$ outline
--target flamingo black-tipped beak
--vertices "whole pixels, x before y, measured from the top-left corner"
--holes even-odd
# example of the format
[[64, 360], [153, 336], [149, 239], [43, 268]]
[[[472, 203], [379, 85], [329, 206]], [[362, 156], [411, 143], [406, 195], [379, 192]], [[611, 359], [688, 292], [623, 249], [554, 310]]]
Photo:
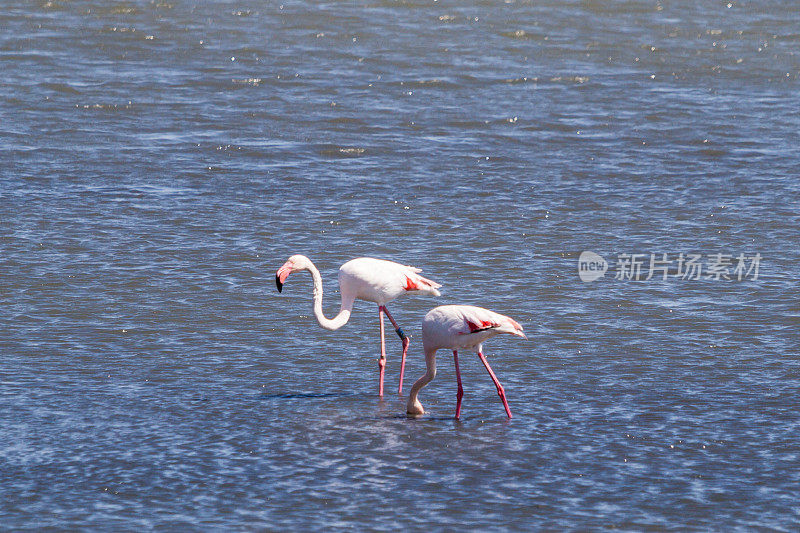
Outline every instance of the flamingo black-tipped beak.
[[288, 277], [292, 271], [292, 267], [290, 262], [287, 262], [277, 271], [276, 276], [276, 285], [279, 292], [282, 292], [283, 285]]

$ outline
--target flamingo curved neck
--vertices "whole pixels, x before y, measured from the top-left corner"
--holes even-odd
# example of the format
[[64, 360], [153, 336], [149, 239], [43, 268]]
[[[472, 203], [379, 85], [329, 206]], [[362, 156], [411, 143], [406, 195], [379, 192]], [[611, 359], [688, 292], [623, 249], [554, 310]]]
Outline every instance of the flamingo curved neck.
[[346, 299], [343, 293], [340, 311], [334, 319], [329, 319], [324, 316], [322, 308], [323, 290], [321, 276], [317, 268], [310, 262], [308, 269], [312, 276], [313, 281], [314, 299], [313, 309], [314, 315], [321, 327], [328, 330], [337, 330], [347, 323], [351, 314], [354, 299], [350, 298]]
[[419, 378], [412, 386], [407, 403], [407, 414], [418, 415], [424, 414], [424, 409], [418, 398], [419, 391], [433, 380], [437, 374], [436, 361], [436, 350], [425, 350], [426, 364], [426, 374]]

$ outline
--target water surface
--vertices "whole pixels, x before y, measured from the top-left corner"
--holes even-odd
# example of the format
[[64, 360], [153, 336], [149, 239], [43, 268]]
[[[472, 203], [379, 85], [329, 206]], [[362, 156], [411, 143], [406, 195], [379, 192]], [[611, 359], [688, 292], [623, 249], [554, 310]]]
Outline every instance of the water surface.
[[[56, 1], [7, 4], [0, 15], [0, 355], [0, 524], [7, 529], [179, 530], [452, 529], [797, 530], [800, 475], [798, 234], [800, 117], [800, 12], [794, 2], [449, 2], [214, 2]], [[386, 398], [377, 398], [378, 325], [375, 305], [359, 302], [349, 325], [336, 332], [322, 331], [312, 318], [310, 278], [293, 275], [280, 295], [274, 290], [274, 272], [293, 252], [309, 255], [323, 273], [328, 314], [337, 311], [335, 270], [349, 258], [368, 255], [415, 265], [444, 286], [442, 298], [407, 297], [389, 306], [412, 340], [405, 390], [424, 371], [419, 325], [426, 310], [444, 302], [483, 305], [521, 321], [530, 341], [499, 337], [485, 346], [515, 416], [510, 422], [477, 356], [461, 355], [465, 395], [461, 422], [454, 421], [455, 379], [451, 356], [440, 352], [438, 378], [421, 394], [428, 413], [417, 420], [405, 418], [405, 397], [396, 394], [400, 342], [390, 333]], [[762, 254], [758, 279], [614, 280], [618, 254]], [[613, 268], [592, 284], [578, 278], [577, 257], [587, 249], [603, 256]]]

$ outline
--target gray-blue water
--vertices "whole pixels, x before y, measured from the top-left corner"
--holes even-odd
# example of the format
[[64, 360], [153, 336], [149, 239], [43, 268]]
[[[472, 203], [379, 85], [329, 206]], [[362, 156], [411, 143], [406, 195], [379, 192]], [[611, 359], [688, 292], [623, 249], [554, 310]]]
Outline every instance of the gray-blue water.
[[[798, 286], [800, 203], [800, 9], [795, 1], [649, 1], [435, 2], [77, 1], [1, 2], [0, 22], [0, 529], [129, 530], [598, 530], [797, 530], [800, 519], [800, 290]], [[440, 351], [438, 376], [421, 394], [428, 414], [411, 420], [396, 389], [401, 342], [388, 329], [387, 395], [377, 398], [378, 315], [375, 305], [358, 301], [352, 321], [336, 333], [319, 329], [311, 313], [311, 280], [293, 275], [279, 296], [274, 271], [294, 252], [308, 255], [323, 273], [328, 315], [337, 312], [336, 269], [348, 259], [366, 255], [412, 264], [443, 285], [441, 298], [405, 296], [388, 307], [412, 338], [405, 389], [424, 371], [419, 322], [437, 304], [464, 303], [488, 307], [522, 322], [530, 341], [497, 337], [485, 346], [515, 416], [510, 422], [477, 356], [460, 353], [465, 393], [461, 422], [454, 421], [456, 382], [451, 355]], [[645, 278], [651, 257], [672, 261], [667, 279], [617, 279], [625, 254], [641, 254]], [[586, 283], [578, 275], [578, 256], [592, 250], [610, 264], [605, 277]], [[679, 254], [702, 256], [701, 279], [677, 275]], [[717, 253], [731, 256], [724, 280], [706, 275]], [[739, 255], [760, 257], [759, 270], [736, 271]]]

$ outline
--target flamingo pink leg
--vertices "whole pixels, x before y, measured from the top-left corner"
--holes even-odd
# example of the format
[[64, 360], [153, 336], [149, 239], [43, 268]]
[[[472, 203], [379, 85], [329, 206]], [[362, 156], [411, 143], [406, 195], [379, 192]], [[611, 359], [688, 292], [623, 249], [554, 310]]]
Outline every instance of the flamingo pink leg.
[[490, 375], [497, 389], [498, 394], [503, 402], [508, 418], [512, 418], [511, 412], [507, 402], [504, 390], [488, 363], [484, 355], [479, 351], [478, 355], [480, 359]]
[[402, 394], [404, 371], [407, 352], [410, 342], [409, 338], [398, 325], [389, 312], [387, 306], [382, 306], [384, 312], [391, 322], [402, 342], [402, 354], [398, 394]]
[[384, 374], [386, 362], [385, 342], [384, 335], [384, 322], [383, 318], [384, 310], [384, 306], [379, 306], [379, 314], [381, 345], [381, 355], [378, 362], [379, 370], [379, 396], [383, 397], [384, 381]]
[[458, 359], [458, 354], [455, 349], [453, 352], [455, 367], [455, 371], [457, 379], [458, 386], [457, 397], [457, 402], [455, 418], [458, 419], [460, 418], [462, 399], [463, 395], [463, 391], [460, 371]]

